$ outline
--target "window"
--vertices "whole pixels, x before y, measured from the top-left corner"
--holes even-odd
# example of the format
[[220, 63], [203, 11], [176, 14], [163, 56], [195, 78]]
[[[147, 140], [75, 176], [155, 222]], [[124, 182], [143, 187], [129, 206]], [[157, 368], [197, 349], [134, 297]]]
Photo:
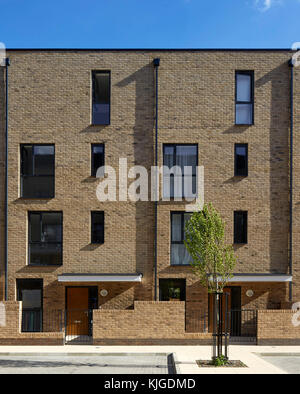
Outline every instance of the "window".
[[22, 332], [42, 332], [42, 299], [43, 279], [17, 279], [17, 300], [22, 302]]
[[[91, 176], [96, 177], [97, 173], [97, 171], [99, 168], [104, 166], [104, 144], [92, 144], [92, 155], [91, 172]], [[101, 175], [105, 175], [101, 173], [100, 175], [98, 172], [98, 176]]]
[[159, 282], [159, 295], [160, 301], [174, 301], [172, 300], [185, 301], [186, 299], [186, 280], [184, 279], [160, 279]]
[[104, 242], [104, 212], [99, 212], [93, 211], [95, 212], [91, 212], [91, 243], [94, 244], [103, 244]]
[[170, 145], [168, 144], [163, 146], [163, 163], [166, 168], [164, 168], [163, 181], [163, 194], [165, 198], [196, 198], [197, 194], [197, 176], [198, 154], [198, 149], [197, 145]]
[[110, 124], [110, 71], [92, 71], [92, 97], [93, 101], [92, 106], [92, 123], [95, 125], [106, 125]]
[[21, 145], [21, 197], [28, 198], [54, 198], [54, 176], [55, 158], [54, 145]]
[[190, 213], [176, 212], [172, 212], [171, 215], [171, 265], [189, 265], [191, 262], [191, 258], [184, 244], [185, 235], [184, 232], [186, 222], [190, 219], [191, 215]]
[[235, 176], [242, 176], [247, 177], [248, 175], [248, 144], [235, 144]]
[[234, 214], [234, 243], [237, 244], [247, 244], [247, 219], [248, 213], [245, 211], [235, 211]]
[[253, 114], [254, 100], [254, 73], [251, 71], [237, 71], [236, 74], [236, 125], [249, 125], [253, 124], [254, 118]]
[[62, 265], [62, 212], [29, 212], [29, 265]]

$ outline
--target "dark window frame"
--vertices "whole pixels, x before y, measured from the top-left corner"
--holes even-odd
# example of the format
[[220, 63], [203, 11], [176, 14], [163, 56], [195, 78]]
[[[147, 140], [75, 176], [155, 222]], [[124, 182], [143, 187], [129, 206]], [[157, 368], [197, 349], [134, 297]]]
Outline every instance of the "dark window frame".
[[[91, 244], [94, 245], [100, 245], [104, 244], [105, 240], [105, 212], [103, 211], [91, 211]], [[102, 214], [103, 216], [103, 234], [102, 241], [95, 241], [95, 239], [93, 237], [93, 232], [94, 234], [93, 227], [94, 223], [93, 219], [93, 215], [95, 215], [96, 214]]]
[[[51, 267], [59, 267], [63, 265], [63, 212], [61, 211], [28, 211], [28, 266], [32, 266]], [[40, 226], [42, 226], [42, 219], [41, 219], [43, 214], [52, 214], [50, 213], [56, 214], [60, 214], [61, 216], [61, 241], [51, 241], [45, 242], [43, 241], [39, 242], [31, 241], [31, 234], [30, 217], [32, 214], [36, 214], [40, 215]], [[42, 244], [40, 243], [49, 244], [60, 244], [61, 248], [60, 250], [61, 260], [60, 264], [37, 264], [31, 263], [30, 254], [31, 250], [30, 246], [36, 244]]]
[[[51, 143], [24, 143], [20, 144], [20, 197], [26, 199], [50, 199], [55, 198], [55, 159], [56, 153], [55, 144]], [[53, 175], [35, 175], [34, 172], [35, 167], [34, 164], [34, 153], [32, 156], [32, 170], [33, 174], [32, 175], [24, 174], [23, 165], [23, 151], [24, 147], [28, 147], [29, 145], [33, 149], [36, 147], [42, 146], [46, 146], [53, 147], [54, 151], [53, 156], [54, 165], [53, 166]], [[24, 196], [23, 183], [23, 181], [24, 177], [41, 178], [52, 178], [53, 180], [53, 195], [45, 197], [28, 197]]]
[[[93, 70], [91, 71], [92, 81], [92, 103], [91, 120], [91, 124], [97, 126], [106, 126], [111, 124], [111, 70]], [[95, 82], [95, 74], [98, 74], [96, 73], [109, 74], [109, 107], [108, 122], [100, 123], [96, 123], [94, 119], [94, 110], [95, 94], [95, 90], [94, 86]]]
[[[192, 265], [190, 264], [172, 264], [172, 245], [184, 245], [184, 228], [185, 230], [184, 221], [184, 215], [187, 214], [192, 215], [193, 212], [179, 211], [171, 211], [170, 214], [170, 227], [171, 225], [170, 232], [170, 266], [175, 267], [189, 267]], [[172, 219], [175, 214], [179, 215], [180, 213], [181, 217], [181, 241], [173, 241], [173, 227], [172, 223], [173, 223]]]
[[[244, 245], [248, 244], [248, 211], [244, 211], [240, 210], [238, 211], [234, 211], [234, 244], [237, 245]], [[242, 230], [244, 234], [243, 233], [244, 236], [241, 235], [237, 230], [237, 225], [238, 215], [240, 215], [243, 214], [244, 216], [243, 220], [245, 220], [244, 227]]]
[[162, 300], [162, 286], [160, 286], [164, 283], [171, 282], [177, 283], [175, 282], [182, 282], [183, 285], [183, 283], [185, 284], [181, 287], [179, 286], [180, 289], [183, 289], [183, 294], [181, 294], [182, 298], [181, 296], [180, 301], [186, 301], [186, 278], [160, 278], [159, 281], [159, 300], [162, 302], [168, 302]]
[[103, 143], [92, 143], [91, 146], [91, 175], [92, 177], [96, 177], [97, 172], [97, 168], [95, 172], [94, 164], [95, 166], [94, 159], [94, 155], [93, 148], [96, 147], [100, 147], [100, 145], [103, 149], [103, 167], [105, 164], [105, 144]]
[[[197, 169], [199, 161], [199, 154], [198, 143], [164, 143], [163, 146], [163, 166], [165, 166], [165, 149], [168, 148], [174, 148], [174, 158], [173, 163], [175, 160], [175, 164], [173, 164], [171, 168], [177, 165], [176, 162], [176, 156], [177, 158], [176, 152], [176, 148], [179, 146], [187, 146], [196, 147], [197, 154], [196, 155], [196, 169]], [[190, 196], [185, 196], [184, 193], [184, 174], [182, 174], [182, 185], [183, 189], [182, 198], [190, 198]], [[191, 175], [196, 178], [196, 194], [198, 193], [197, 186], [198, 185], [197, 180], [197, 171], [196, 174]], [[170, 199], [175, 199], [174, 194], [172, 197], [171, 193], [171, 189], [170, 192]], [[170, 177], [174, 177], [174, 175], [170, 173]]]
[[[236, 143], [234, 146], [234, 176], [239, 177], [248, 177], [248, 144], [246, 143]], [[245, 173], [243, 174], [240, 172], [239, 174], [238, 167], [237, 148], [239, 148], [240, 147], [245, 147], [246, 151], [245, 162], [246, 160], [246, 166]]]
[[[43, 279], [37, 278], [24, 279], [22, 278], [16, 278], [17, 301], [22, 301], [22, 290], [41, 290], [41, 304], [40, 308], [36, 308], [32, 309], [24, 308], [22, 310], [22, 318], [21, 331], [24, 332], [43, 332], [43, 301], [44, 295], [43, 284]], [[40, 329], [38, 330], [31, 330], [25, 329], [25, 315], [28, 313], [34, 313], [39, 311], [40, 315]], [[35, 285], [32, 284], [34, 283]]]
[[[254, 75], [254, 71], [252, 70], [236, 70], [235, 73], [235, 125], [240, 126], [249, 126], [254, 125], [254, 96], [255, 88]], [[238, 87], [237, 78], [238, 75], [249, 75], [251, 78], [251, 96], [250, 101], [239, 101], [237, 98]], [[252, 115], [251, 122], [249, 123], [237, 123], [237, 111], [236, 109], [238, 104], [247, 104], [252, 105]]]

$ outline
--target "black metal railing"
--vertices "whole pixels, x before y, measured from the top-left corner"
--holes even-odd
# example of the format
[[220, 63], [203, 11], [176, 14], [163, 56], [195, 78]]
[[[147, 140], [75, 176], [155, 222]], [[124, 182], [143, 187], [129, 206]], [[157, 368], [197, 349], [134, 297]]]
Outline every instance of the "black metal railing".
[[186, 314], [185, 316], [186, 322], [185, 326], [186, 332], [191, 333], [208, 333], [208, 313], [207, 311], [197, 310], [192, 310], [186, 309]]
[[[257, 335], [257, 310], [243, 309], [234, 309], [227, 312], [227, 315], [224, 309], [223, 311], [222, 324], [224, 330], [229, 334], [231, 342], [255, 342]], [[185, 331], [191, 333], [213, 333], [214, 330], [213, 309], [209, 312], [200, 307], [197, 303], [189, 302], [186, 303], [185, 322]]]
[[21, 328], [22, 332], [62, 332], [64, 327], [64, 312], [61, 310], [50, 310], [44, 311], [41, 309], [23, 309], [22, 312], [22, 319]]
[[231, 310], [229, 313], [229, 323], [231, 342], [239, 342], [244, 341], [251, 342], [255, 342], [257, 337], [257, 310], [242, 309], [240, 310]]
[[41, 308], [36, 310], [32, 309], [33, 310], [23, 310], [22, 313], [22, 319], [21, 328], [22, 332], [41, 332], [42, 330], [42, 312]]

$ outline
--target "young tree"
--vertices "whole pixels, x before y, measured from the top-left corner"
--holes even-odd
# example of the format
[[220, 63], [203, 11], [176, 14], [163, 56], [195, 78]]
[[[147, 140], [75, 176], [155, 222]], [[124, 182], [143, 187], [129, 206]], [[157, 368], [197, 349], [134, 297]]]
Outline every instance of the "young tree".
[[[222, 306], [219, 295], [223, 293], [224, 288], [228, 282], [232, 275], [236, 262], [232, 245], [226, 245], [224, 240], [225, 232], [225, 224], [217, 210], [216, 210], [211, 203], [204, 205], [203, 209], [195, 212], [191, 216], [190, 220], [186, 223], [185, 232], [185, 245], [192, 259], [191, 264], [194, 272], [199, 278], [202, 285], [207, 288], [209, 293], [215, 294], [216, 303], [214, 311], [218, 329], [218, 338], [222, 336], [223, 332], [220, 333], [220, 328], [222, 331], [222, 324], [220, 325], [220, 316], [223, 316]], [[220, 345], [218, 342], [218, 356], [220, 356]], [[222, 348], [222, 338], [221, 340], [221, 350]]]

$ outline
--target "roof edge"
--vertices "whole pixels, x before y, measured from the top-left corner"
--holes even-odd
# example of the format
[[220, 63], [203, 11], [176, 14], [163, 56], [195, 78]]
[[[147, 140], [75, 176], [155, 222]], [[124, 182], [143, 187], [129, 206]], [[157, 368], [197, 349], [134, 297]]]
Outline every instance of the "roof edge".
[[6, 48], [6, 51], [25, 52], [37, 52], [41, 51], [46, 52], [71, 52], [76, 51], [89, 52], [295, 52], [290, 48]]

